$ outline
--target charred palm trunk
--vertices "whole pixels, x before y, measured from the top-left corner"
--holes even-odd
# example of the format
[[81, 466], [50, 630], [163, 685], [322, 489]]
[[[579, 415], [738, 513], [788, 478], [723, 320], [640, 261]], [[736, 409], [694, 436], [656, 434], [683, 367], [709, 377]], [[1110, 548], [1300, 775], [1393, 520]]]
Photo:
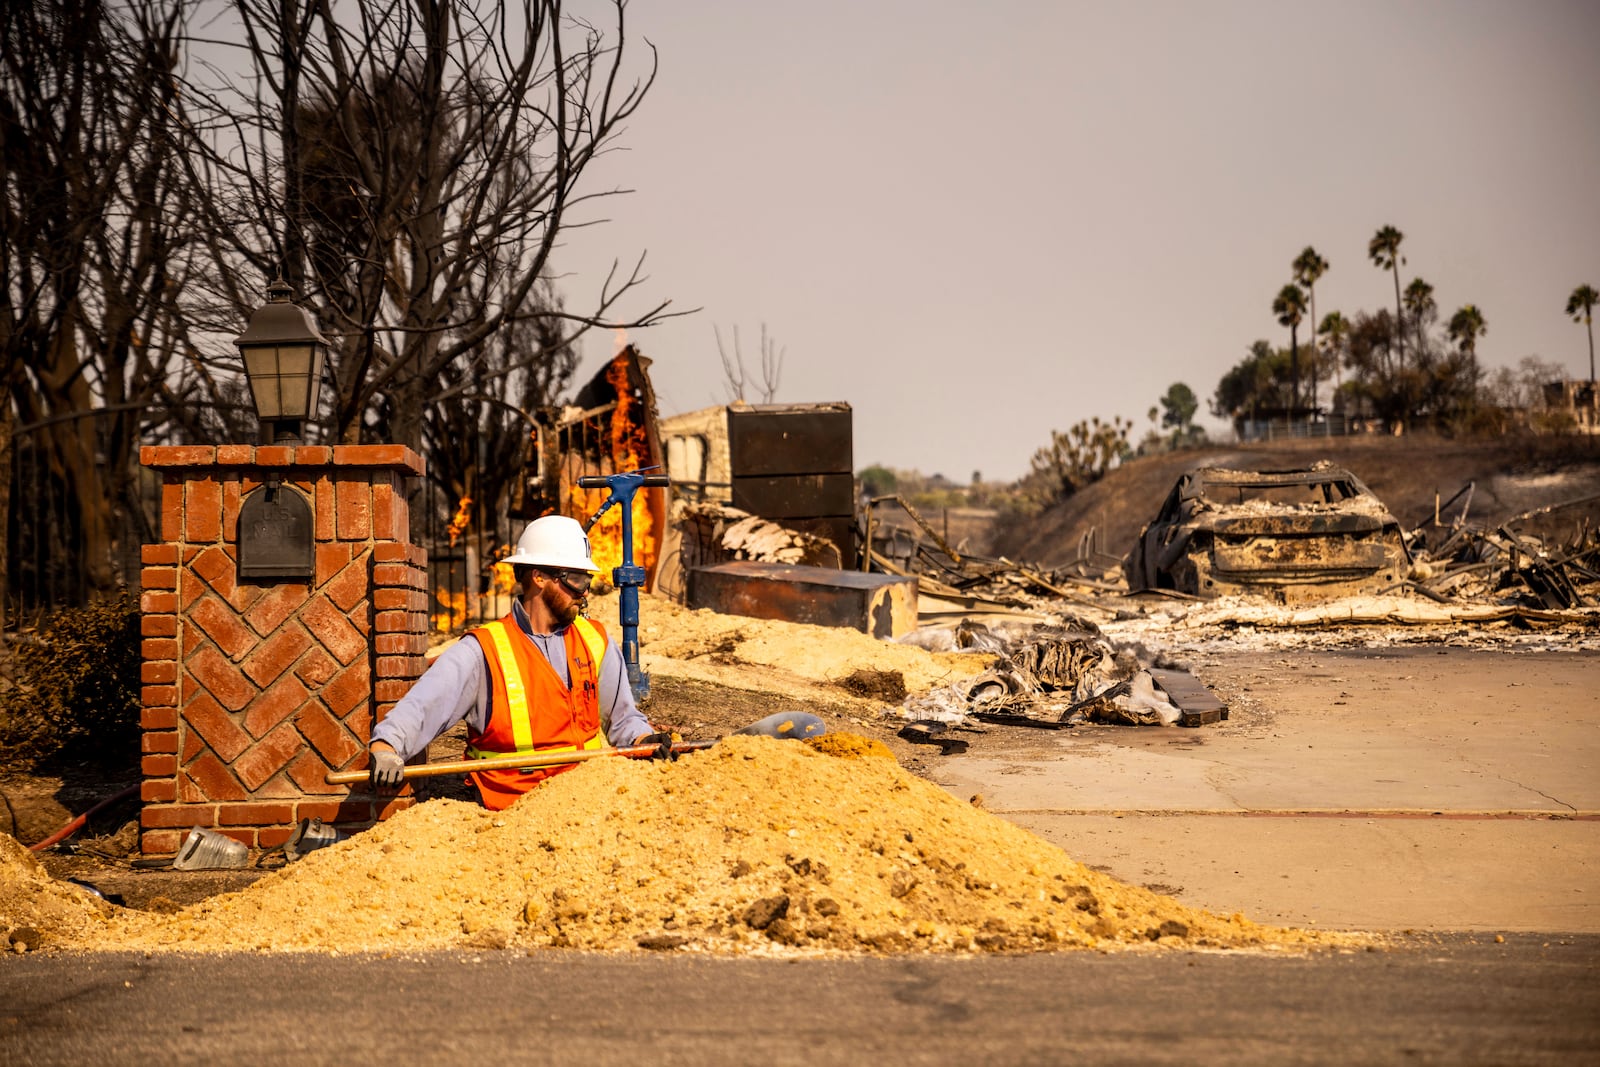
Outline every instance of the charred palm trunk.
[[1394, 334], [1396, 345], [1396, 357], [1399, 370], [1403, 372], [1405, 365], [1403, 345], [1404, 336], [1403, 331], [1404, 323], [1401, 293], [1398, 271], [1398, 258], [1396, 258], [1392, 268], [1396, 302], [1396, 314], [1394, 330]]

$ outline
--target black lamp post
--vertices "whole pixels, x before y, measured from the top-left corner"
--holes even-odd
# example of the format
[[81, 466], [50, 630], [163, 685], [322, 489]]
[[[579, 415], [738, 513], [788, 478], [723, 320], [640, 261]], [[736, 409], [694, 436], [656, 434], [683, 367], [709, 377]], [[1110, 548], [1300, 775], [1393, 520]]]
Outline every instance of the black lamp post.
[[293, 290], [278, 276], [267, 286], [268, 302], [253, 312], [246, 331], [234, 340], [241, 353], [259, 420], [262, 444], [300, 443], [303, 422], [315, 414], [328, 343], [318, 330], [311, 314], [292, 302]]

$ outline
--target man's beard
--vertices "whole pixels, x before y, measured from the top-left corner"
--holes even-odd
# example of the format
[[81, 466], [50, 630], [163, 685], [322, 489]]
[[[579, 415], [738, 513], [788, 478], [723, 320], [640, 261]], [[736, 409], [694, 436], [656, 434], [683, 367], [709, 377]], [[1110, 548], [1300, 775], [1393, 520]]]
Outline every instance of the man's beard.
[[553, 618], [561, 625], [570, 625], [581, 613], [583, 604], [581, 600], [570, 597], [553, 582], [541, 589], [541, 598]]

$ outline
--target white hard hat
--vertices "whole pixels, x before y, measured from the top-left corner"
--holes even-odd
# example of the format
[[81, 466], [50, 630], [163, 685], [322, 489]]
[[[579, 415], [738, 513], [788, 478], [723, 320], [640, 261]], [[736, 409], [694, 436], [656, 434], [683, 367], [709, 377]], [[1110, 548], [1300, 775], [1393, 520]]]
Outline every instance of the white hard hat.
[[571, 517], [552, 515], [539, 518], [529, 523], [518, 540], [515, 553], [500, 562], [512, 564], [523, 564], [558, 570], [579, 570], [599, 573], [600, 569], [592, 561], [588, 539], [581, 525]]

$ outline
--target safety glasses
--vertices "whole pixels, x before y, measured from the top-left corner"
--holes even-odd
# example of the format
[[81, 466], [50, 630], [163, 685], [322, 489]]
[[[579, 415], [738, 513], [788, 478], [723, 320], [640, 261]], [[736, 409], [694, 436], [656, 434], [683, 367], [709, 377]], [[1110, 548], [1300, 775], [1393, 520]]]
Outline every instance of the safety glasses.
[[589, 572], [577, 571], [563, 571], [546, 574], [561, 585], [573, 598], [579, 598], [585, 595], [589, 589], [592, 581], [592, 576]]

